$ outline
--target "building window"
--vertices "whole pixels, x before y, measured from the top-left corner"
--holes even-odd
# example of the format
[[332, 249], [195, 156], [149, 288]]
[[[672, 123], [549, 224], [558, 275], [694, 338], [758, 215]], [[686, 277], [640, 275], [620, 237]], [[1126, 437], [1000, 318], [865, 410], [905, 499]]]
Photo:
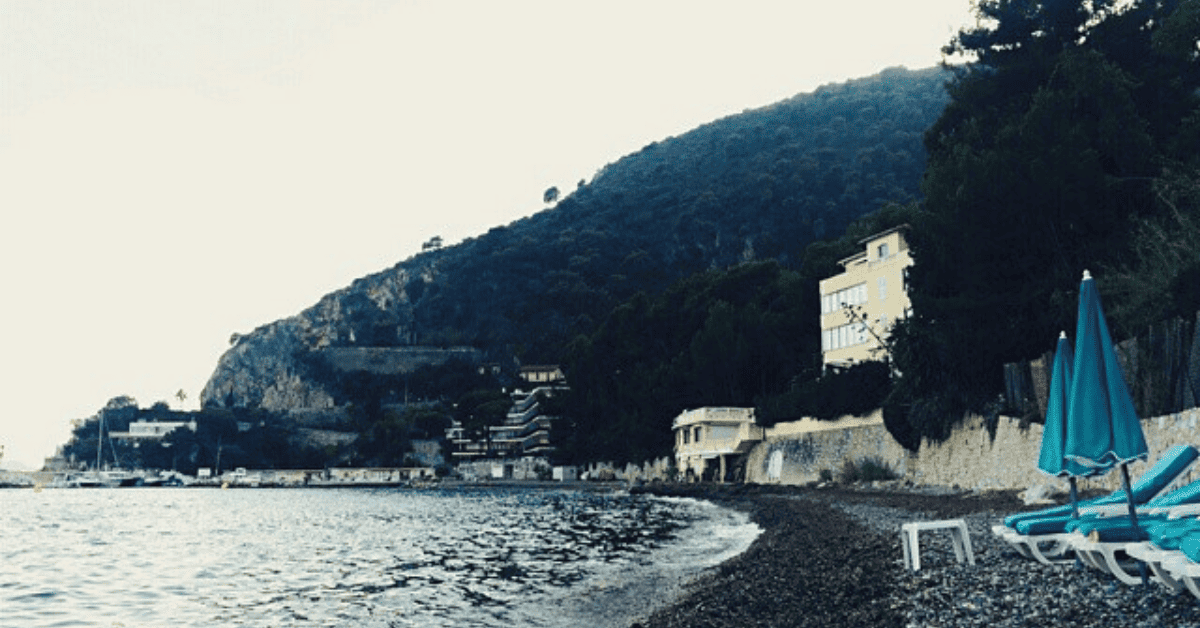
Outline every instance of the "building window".
[[699, 443], [701, 439], [701, 427], [697, 425], [694, 429], [693, 439], [695, 443]]
[[887, 243], [883, 243], [878, 246], [878, 259], [886, 259], [889, 254], [889, 248]]
[[886, 300], [887, 294], [887, 281], [885, 277], [879, 277], [878, 280], [878, 287], [879, 297], [880, 301]]
[[822, 350], [826, 352], [859, 345], [867, 342], [868, 335], [866, 326], [862, 323], [853, 323], [822, 331]]
[[854, 306], [868, 302], [868, 291], [866, 283], [863, 283], [828, 294], [822, 296], [822, 314], [828, 314], [839, 310], [845, 306]]

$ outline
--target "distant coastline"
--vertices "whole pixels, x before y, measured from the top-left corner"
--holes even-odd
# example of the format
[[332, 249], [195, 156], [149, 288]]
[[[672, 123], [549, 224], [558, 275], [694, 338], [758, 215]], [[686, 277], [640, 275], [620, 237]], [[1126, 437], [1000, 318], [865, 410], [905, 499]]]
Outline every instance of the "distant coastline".
[[[565, 481], [496, 479], [468, 480], [435, 477], [432, 469], [420, 468], [387, 469], [369, 468], [337, 468], [322, 470], [242, 470], [217, 476], [193, 478], [176, 488], [210, 488], [223, 489], [270, 488], [381, 488], [454, 489], [485, 489], [489, 488], [575, 490], [602, 492], [627, 489], [630, 483], [622, 480], [599, 481], [569, 480]], [[53, 483], [65, 472], [35, 471], [0, 471], [0, 489], [41, 489], [60, 488]], [[157, 485], [144, 484], [119, 488], [157, 488]]]

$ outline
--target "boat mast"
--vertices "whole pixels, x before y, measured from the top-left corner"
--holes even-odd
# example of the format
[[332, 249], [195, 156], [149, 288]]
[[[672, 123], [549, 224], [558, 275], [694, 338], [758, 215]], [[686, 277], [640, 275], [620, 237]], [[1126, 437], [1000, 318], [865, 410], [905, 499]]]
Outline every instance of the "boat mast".
[[102, 411], [99, 416], [98, 434], [97, 439], [97, 453], [95, 470], [98, 474], [101, 469], [101, 458], [103, 438], [104, 418], [104, 414]]

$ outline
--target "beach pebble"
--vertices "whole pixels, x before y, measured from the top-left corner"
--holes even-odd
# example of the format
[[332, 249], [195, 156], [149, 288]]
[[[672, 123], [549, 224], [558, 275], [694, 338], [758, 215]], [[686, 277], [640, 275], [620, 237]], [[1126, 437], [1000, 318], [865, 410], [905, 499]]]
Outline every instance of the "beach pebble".
[[[1190, 594], [1171, 595], [1160, 585], [1129, 587], [1100, 572], [1076, 566], [1051, 567], [1023, 558], [992, 534], [990, 527], [1011, 512], [1024, 508], [1014, 492], [970, 494], [943, 490], [911, 490], [867, 491], [830, 488], [819, 490], [768, 488], [739, 485], [706, 492], [692, 489], [692, 496], [705, 497], [748, 511], [765, 532], [748, 551], [698, 580], [684, 597], [643, 621], [645, 628], [708, 626], [847, 626], [1028, 628], [1046, 626], [1109, 628], [1116, 626], [1175, 626], [1200, 628], [1200, 603]], [[899, 532], [905, 522], [962, 517], [969, 527], [976, 565], [958, 564], [947, 533], [921, 534], [922, 571], [914, 573], [904, 569]]]

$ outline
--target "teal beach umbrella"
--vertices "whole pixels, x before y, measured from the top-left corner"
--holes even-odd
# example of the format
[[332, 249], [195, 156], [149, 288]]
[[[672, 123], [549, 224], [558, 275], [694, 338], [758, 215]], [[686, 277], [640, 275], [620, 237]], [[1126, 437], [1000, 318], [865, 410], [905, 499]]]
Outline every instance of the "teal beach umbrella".
[[[1116, 464], [1121, 470], [1123, 486], [1128, 500], [1130, 519], [1134, 530], [1140, 529], [1130, 487], [1128, 462], [1148, 457], [1148, 446], [1127, 385], [1117, 359], [1094, 280], [1085, 270], [1080, 289], [1073, 370], [1067, 410], [1064, 458], [1102, 473]], [[1146, 575], [1142, 564], [1142, 580], [1146, 583]]]
[[1134, 460], [1147, 458], [1148, 450], [1143, 431], [1116, 355], [1094, 281], [1086, 270], [1081, 284], [1072, 378], [1068, 400], [1064, 457], [1079, 464], [1102, 472], [1116, 465], [1125, 465]]
[[1069, 403], [1074, 355], [1064, 331], [1059, 337], [1054, 357], [1049, 393], [1037, 468], [1045, 473], [1058, 477], [1068, 477], [1073, 515], [1077, 517], [1077, 487], [1076, 478], [1097, 475], [1108, 470], [1089, 467], [1064, 456], [1067, 432], [1067, 410]]

